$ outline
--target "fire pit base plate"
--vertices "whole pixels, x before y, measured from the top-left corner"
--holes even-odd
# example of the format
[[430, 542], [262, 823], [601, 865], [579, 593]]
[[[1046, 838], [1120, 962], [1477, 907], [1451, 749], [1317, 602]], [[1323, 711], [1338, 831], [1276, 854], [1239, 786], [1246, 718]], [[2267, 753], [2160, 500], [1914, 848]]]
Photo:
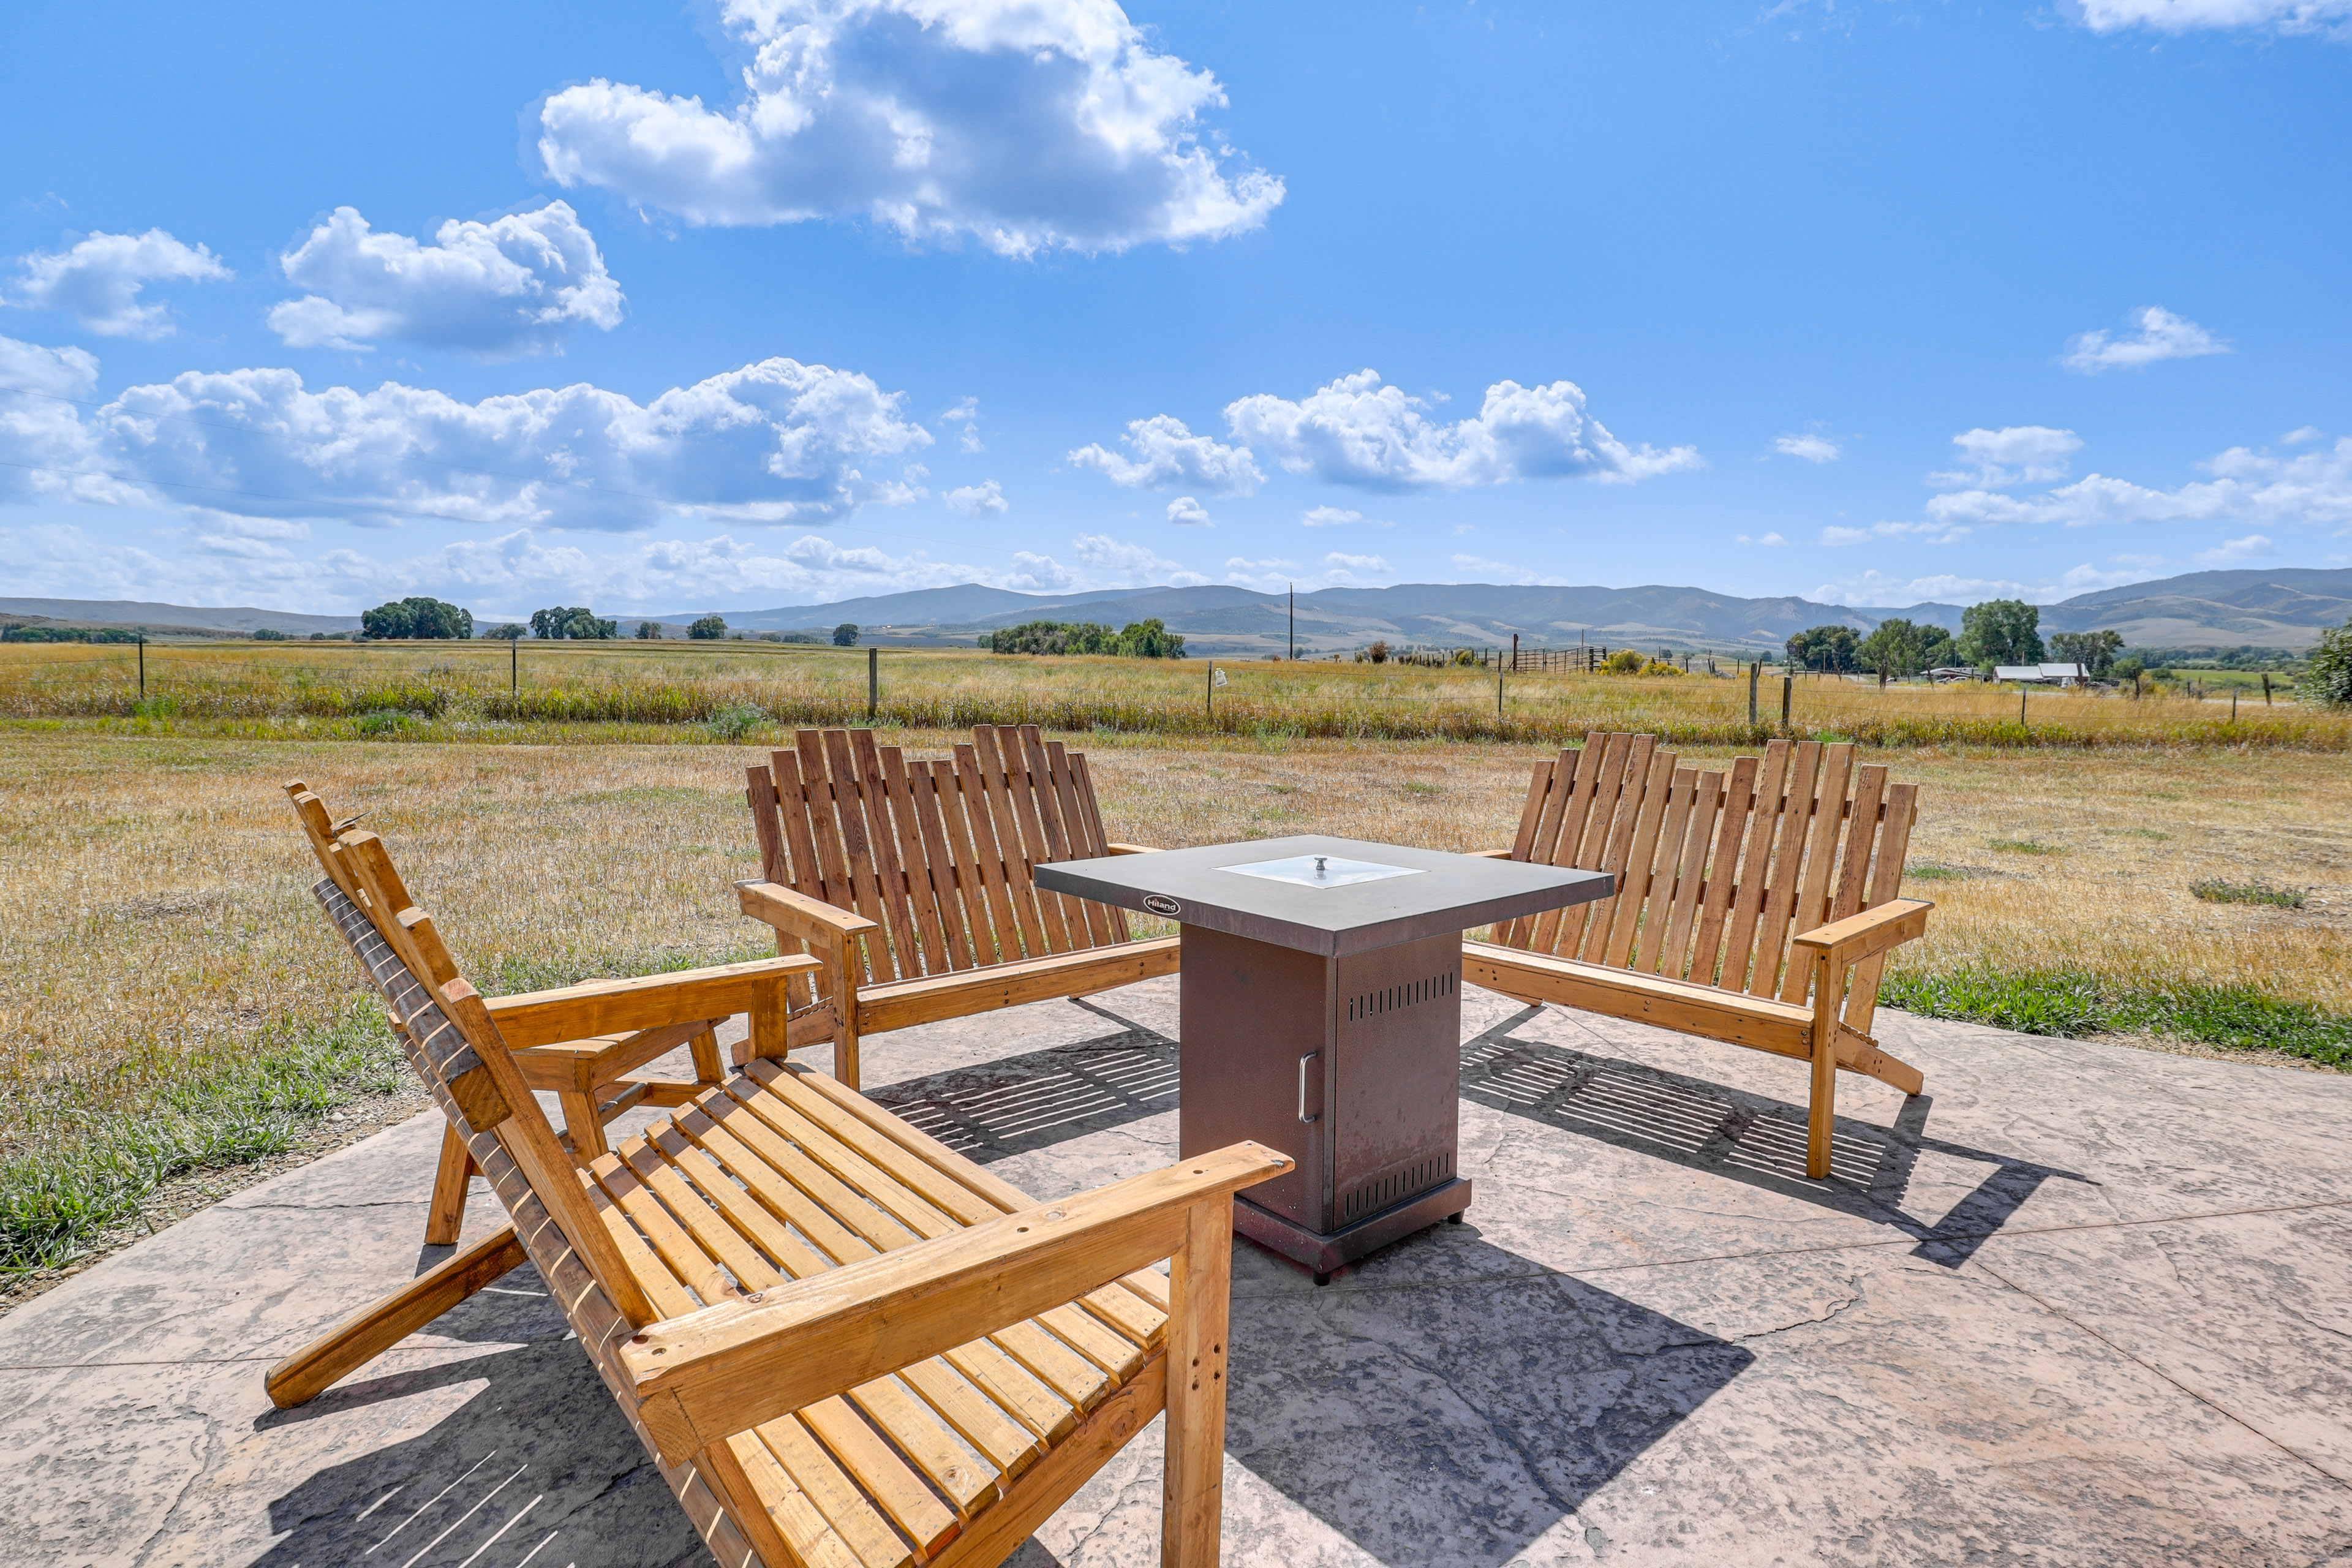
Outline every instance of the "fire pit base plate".
[[1236, 1232], [1267, 1249], [1307, 1268], [1320, 1278], [1394, 1241], [1465, 1213], [1472, 1199], [1472, 1182], [1456, 1177], [1328, 1235], [1315, 1233], [1263, 1208], [1244, 1196], [1235, 1198], [1234, 1225]]

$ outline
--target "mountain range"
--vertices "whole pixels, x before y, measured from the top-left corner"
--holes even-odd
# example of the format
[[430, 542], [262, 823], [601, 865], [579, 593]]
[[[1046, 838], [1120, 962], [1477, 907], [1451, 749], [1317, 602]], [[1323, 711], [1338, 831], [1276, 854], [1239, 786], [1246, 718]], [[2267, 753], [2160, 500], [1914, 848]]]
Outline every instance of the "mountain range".
[[[1934, 602], [1901, 606], [1851, 607], [1789, 596], [1748, 598], [1689, 587], [1646, 585], [1624, 588], [1475, 584], [1401, 584], [1384, 588], [1328, 588], [1297, 595], [1297, 639], [1303, 653], [1348, 651], [1378, 638], [1402, 645], [1507, 647], [1515, 634], [1529, 647], [1592, 643], [1737, 651], [1778, 650], [1796, 630], [1840, 623], [1864, 634], [1892, 616], [1959, 631], [1965, 606]], [[758, 631], [824, 631], [845, 620], [858, 625], [868, 641], [909, 645], [964, 643], [986, 631], [1035, 618], [1123, 623], [1157, 616], [1199, 652], [1239, 656], [1279, 654], [1288, 637], [1288, 596], [1229, 586], [1155, 587], [1052, 596], [965, 584], [804, 606], [725, 612], [730, 627]], [[2206, 572], [2082, 595], [2041, 609], [2043, 632], [2116, 629], [2129, 646], [2158, 647], [2309, 647], [2323, 628], [2352, 620], [2352, 569], [2278, 569]]]
[[[1791, 633], [1821, 624], [1844, 624], [1864, 634], [1892, 616], [1959, 630], [1963, 606], [1933, 602], [1903, 606], [1846, 607], [1790, 596], [1748, 598], [1689, 587], [1646, 585], [1626, 588], [1434, 584], [1318, 590], [1297, 596], [1297, 645], [1307, 655], [1350, 651], [1378, 638], [1402, 645], [1507, 647], [1515, 634], [1526, 647], [1573, 646], [1579, 643], [1744, 652], [1778, 650]], [[1227, 585], [1170, 586], [1039, 595], [970, 584], [808, 605], [722, 612], [732, 630], [827, 632], [843, 621], [858, 624], [866, 641], [902, 646], [968, 646], [983, 632], [1033, 619], [1088, 620], [1114, 625], [1157, 616], [1202, 654], [1266, 657], [1280, 653], [1288, 638], [1289, 598]], [[2204, 572], [2081, 595], [2041, 609], [2043, 632], [2116, 628], [2131, 647], [2175, 648], [2261, 647], [2299, 650], [2315, 642], [2321, 629], [2352, 621], [2352, 569], [2249, 569]], [[358, 617], [124, 601], [0, 597], [0, 615], [36, 624], [142, 626], [160, 634], [352, 631]], [[678, 629], [705, 611], [645, 616]]]

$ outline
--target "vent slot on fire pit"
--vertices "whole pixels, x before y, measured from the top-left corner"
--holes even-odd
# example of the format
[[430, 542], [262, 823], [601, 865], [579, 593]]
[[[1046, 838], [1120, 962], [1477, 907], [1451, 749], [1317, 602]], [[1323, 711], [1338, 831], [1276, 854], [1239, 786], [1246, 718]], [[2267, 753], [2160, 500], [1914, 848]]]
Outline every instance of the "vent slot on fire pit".
[[1346, 1016], [1350, 1021], [1361, 1020], [1447, 997], [1454, 994], [1455, 975], [1449, 972], [1430, 978], [1370, 991], [1349, 999]]
[[1341, 1196], [1338, 1219], [1343, 1226], [1394, 1205], [1448, 1180], [1454, 1174], [1454, 1152], [1448, 1151], [1428, 1157], [1414, 1164], [1377, 1178]]

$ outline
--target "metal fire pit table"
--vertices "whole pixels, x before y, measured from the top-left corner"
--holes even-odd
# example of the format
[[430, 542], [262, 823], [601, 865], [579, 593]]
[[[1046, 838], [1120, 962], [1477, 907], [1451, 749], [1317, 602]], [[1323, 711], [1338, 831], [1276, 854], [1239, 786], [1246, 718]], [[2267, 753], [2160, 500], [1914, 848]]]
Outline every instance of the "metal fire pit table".
[[1471, 1202], [1471, 1182], [1456, 1174], [1463, 931], [1491, 922], [1607, 897], [1613, 888], [1608, 874], [1318, 836], [1037, 865], [1036, 886], [1181, 921], [1181, 1149], [1185, 1157], [1249, 1138], [1292, 1155], [1296, 1168], [1236, 1199], [1235, 1228], [1261, 1244], [1309, 1268], [1322, 1284], [1338, 1267], [1442, 1219], [1458, 1219]]

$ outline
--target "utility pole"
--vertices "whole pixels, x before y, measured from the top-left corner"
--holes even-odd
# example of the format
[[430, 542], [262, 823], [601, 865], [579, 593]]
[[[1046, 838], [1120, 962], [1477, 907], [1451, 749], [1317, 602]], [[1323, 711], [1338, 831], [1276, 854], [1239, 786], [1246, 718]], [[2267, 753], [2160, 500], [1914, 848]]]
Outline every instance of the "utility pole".
[[868, 649], [868, 700], [866, 716], [869, 724], [875, 719], [878, 705], [878, 646], [870, 646]]

